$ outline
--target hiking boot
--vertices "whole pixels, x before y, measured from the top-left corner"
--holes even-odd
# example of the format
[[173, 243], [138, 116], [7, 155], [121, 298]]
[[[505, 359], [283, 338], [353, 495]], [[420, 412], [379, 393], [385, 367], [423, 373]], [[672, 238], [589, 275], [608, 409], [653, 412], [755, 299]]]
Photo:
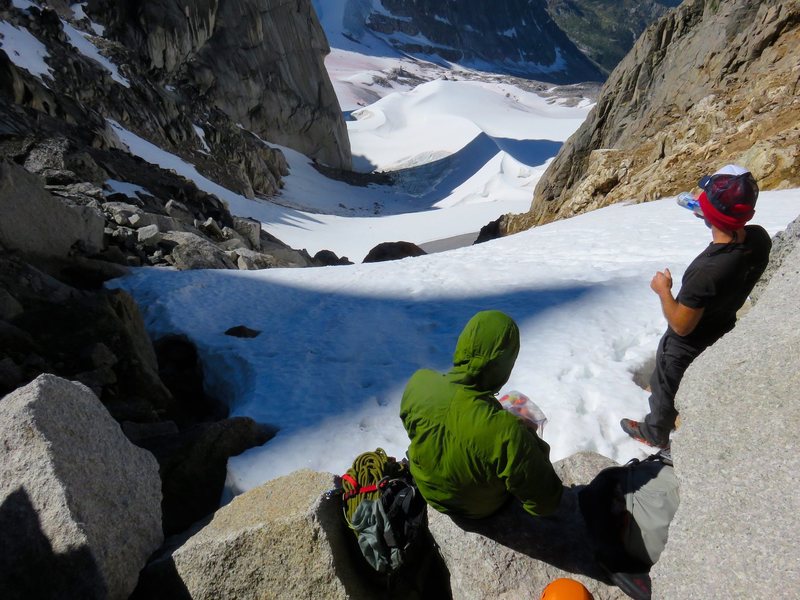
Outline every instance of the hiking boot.
[[659, 444], [651, 441], [645, 437], [641, 430], [640, 422], [631, 419], [623, 418], [620, 422], [622, 430], [632, 438], [639, 442], [654, 448], [664, 449], [669, 447], [669, 441], [665, 444]]

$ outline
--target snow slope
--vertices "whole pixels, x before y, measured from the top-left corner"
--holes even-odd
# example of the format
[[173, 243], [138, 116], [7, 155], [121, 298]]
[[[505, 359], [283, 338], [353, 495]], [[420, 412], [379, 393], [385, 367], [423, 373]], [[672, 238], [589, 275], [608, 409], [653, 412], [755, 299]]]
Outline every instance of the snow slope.
[[[643, 447], [624, 435], [617, 424], [622, 417], [640, 418], [647, 410], [647, 394], [633, 383], [631, 375], [651, 357], [665, 325], [656, 296], [648, 288], [653, 272], [669, 266], [677, 281], [690, 260], [711, 240], [707, 228], [670, 199], [640, 205], [618, 205], [481, 245], [396, 262], [300, 270], [174, 272], [145, 268], [116, 283], [136, 296], [151, 334], [184, 333], [198, 343], [211, 391], [229, 400], [234, 415], [246, 415], [281, 428], [274, 441], [229, 460], [229, 490], [240, 491], [301, 467], [341, 473], [359, 452], [379, 446], [396, 455], [403, 455], [408, 441], [398, 416], [402, 387], [416, 368], [447, 369], [458, 332], [476, 311], [492, 308], [506, 311], [521, 325], [522, 347], [515, 370], [503, 391], [519, 389], [539, 404], [549, 419], [544, 436], [552, 448], [552, 461], [577, 451], [593, 450], [620, 461], [644, 454]], [[756, 220], [774, 234], [800, 213], [800, 190], [761, 193]], [[231, 338], [222, 333], [234, 325], [245, 325], [263, 332], [254, 339]]]

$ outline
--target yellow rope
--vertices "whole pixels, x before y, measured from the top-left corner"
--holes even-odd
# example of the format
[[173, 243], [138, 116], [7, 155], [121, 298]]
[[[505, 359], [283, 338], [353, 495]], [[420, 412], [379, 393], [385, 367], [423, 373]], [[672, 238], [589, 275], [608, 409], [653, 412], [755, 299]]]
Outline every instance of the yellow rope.
[[[383, 478], [388, 457], [382, 448], [378, 448], [373, 452], [366, 452], [361, 454], [354, 460], [353, 465], [347, 472], [361, 487], [376, 484]], [[347, 523], [352, 528], [351, 519], [361, 501], [366, 499], [377, 500], [380, 495], [380, 490], [371, 492], [356, 494], [344, 501], [344, 512]], [[354, 490], [354, 486], [346, 479], [342, 479], [342, 486], [345, 496]]]

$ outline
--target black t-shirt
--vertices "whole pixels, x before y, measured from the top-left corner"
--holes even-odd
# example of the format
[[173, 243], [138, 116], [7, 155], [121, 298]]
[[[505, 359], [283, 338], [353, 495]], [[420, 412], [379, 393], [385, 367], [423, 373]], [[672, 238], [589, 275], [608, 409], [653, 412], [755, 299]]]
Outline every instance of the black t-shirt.
[[704, 308], [704, 312], [694, 331], [686, 336], [679, 336], [669, 328], [669, 333], [679, 339], [683, 344], [701, 351], [734, 327], [737, 312], [742, 306], [766, 267], [771, 247], [771, 240], [767, 232], [759, 225], [745, 226], [746, 236], [744, 242], [723, 244], [711, 243], [688, 267], [683, 277], [681, 288], [676, 299], [681, 304], [694, 309]]

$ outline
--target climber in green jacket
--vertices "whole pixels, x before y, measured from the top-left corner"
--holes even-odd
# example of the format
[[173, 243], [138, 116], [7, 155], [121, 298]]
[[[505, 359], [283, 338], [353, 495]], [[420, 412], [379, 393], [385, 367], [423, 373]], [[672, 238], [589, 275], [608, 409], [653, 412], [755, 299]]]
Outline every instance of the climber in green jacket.
[[472, 518], [483, 518], [495, 512], [512, 496], [519, 500], [526, 511], [536, 516], [552, 513], [560, 502], [563, 487], [549, 460], [549, 446], [520, 418], [502, 408], [495, 396], [509, 378], [520, 348], [518, 327], [511, 318], [499, 311], [484, 311], [476, 314], [467, 324], [459, 337], [453, 359], [454, 367], [446, 374], [424, 369], [417, 371], [408, 382], [402, 398], [400, 416], [411, 441], [408, 451], [411, 472], [422, 495], [429, 504], [440, 512]]

